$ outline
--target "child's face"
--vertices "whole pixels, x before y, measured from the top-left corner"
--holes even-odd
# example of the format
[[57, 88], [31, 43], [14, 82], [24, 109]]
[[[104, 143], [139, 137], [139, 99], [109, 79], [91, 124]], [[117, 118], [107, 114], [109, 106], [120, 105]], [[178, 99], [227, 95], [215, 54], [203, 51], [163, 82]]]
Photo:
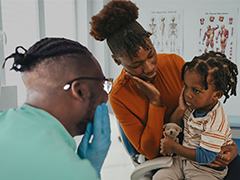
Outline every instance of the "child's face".
[[186, 105], [190, 107], [192, 109], [198, 109], [198, 113], [203, 113], [208, 111], [211, 110], [216, 103], [218, 98], [216, 98], [217, 94], [217, 91], [215, 91], [213, 86], [210, 82], [209, 84], [209, 78], [207, 78], [208, 85], [208, 89], [206, 91], [204, 86], [202, 77], [198, 74], [196, 72], [187, 70], [184, 75], [184, 83], [185, 87], [184, 94], [184, 99], [186, 103]]

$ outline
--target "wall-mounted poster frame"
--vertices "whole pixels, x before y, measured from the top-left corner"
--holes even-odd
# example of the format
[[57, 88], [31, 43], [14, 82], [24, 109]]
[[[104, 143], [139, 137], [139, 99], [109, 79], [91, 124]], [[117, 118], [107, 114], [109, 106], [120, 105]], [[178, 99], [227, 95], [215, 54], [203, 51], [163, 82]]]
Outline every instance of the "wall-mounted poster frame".
[[148, 21], [148, 31], [152, 33], [151, 39], [153, 44], [154, 45], [157, 52], [158, 53], [175, 53], [181, 56], [183, 55], [183, 9], [179, 9], [181, 10], [164, 10], [150, 11], [150, 13]]
[[197, 20], [199, 25], [198, 32], [198, 40], [199, 38], [198, 45], [198, 54], [202, 54], [203, 52], [207, 52], [212, 50], [215, 51], [224, 53], [228, 58], [236, 63], [237, 63], [236, 55], [237, 41], [237, 21], [238, 23], [237, 16], [237, 8], [223, 9], [217, 9], [211, 8], [213, 9], [198, 9], [198, 18]]

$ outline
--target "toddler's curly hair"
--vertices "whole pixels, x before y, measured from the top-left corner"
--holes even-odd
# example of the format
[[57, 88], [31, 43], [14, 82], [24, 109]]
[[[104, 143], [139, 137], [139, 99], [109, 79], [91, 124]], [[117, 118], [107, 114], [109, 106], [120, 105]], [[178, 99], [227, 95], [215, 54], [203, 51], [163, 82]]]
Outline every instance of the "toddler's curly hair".
[[[203, 54], [199, 56], [195, 56], [192, 61], [188, 62], [186, 62], [182, 68], [182, 71], [181, 76], [183, 81], [184, 79], [184, 75], [186, 71], [195, 71], [200, 74], [203, 78], [203, 83], [205, 87], [205, 90], [209, 89], [208, 88], [208, 84], [207, 80], [208, 76], [211, 76], [216, 91], [221, 90], [223, 91], [225, 98], [224, 102], [222, 103], [225, 103], [228, 98], [232, 95], [236, 95], [237, 80], [238, 70], [237, 65], [231, 61], [227, 59], [226, 55], [219, 52], [210, 51], [207, 53], [203, 53]], [[230, 96], [229, 94], [230, 91]]]

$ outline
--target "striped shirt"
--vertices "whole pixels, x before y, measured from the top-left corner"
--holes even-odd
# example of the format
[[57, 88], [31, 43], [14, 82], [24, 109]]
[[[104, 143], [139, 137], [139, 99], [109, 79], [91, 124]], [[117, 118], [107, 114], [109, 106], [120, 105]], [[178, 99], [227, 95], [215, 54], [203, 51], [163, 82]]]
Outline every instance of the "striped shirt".
[[200, 146], [205, 149], [215, 152], [220, 152], [221, 147], [225, 145], [229, 145], [233, 144], [231, 131], [226, 113], [224, 111], [223, 107], [220, 102], [219, 100], [218, 102], [211, 111], [210, 111], [203, 117], [195, 118], [193, 114], [194, 110], [188, 109], [185, 111], [183, 119], [184, 121], [184, 135], [183, 146], [193, 149], [195, 149]]

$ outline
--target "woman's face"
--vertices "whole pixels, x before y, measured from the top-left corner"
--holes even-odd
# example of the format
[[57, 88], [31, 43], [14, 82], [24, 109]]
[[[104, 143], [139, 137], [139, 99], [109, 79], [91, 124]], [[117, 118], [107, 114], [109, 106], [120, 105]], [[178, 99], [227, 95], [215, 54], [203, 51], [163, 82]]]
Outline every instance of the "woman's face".
[[130, 73], [131, 75], [136, 76], [146, 81], [148, 81], [152, 82], [156, 76], [157, 70], [156, 64], [157, 62], [157, 54], [155, 49], [152, 44], [150, 44], [150, 48], [147, 50], [141, 47], [139, 47], [139, 51], [137, 53], [137, 57], [133, 57], [131, 58], [127, 56], [119, 57], [115, 60], [120, 66], [120, 64], [124, 67], [126, 71]]

